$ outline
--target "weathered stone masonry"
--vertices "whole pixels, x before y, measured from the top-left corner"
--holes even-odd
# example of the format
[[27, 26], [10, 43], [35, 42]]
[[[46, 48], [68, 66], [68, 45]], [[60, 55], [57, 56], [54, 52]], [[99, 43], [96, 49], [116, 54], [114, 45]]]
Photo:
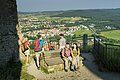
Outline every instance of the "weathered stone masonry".
[[18, 44], [18, 39], [16, 27], [17, 23], [18, 23], [17, 10], [16, 0], [0, 0], [0, 66], [3, 65], [7, 64], [9, 61], [15, 61], [15, 62], [19, 60], [18, 47], [19, 47]]

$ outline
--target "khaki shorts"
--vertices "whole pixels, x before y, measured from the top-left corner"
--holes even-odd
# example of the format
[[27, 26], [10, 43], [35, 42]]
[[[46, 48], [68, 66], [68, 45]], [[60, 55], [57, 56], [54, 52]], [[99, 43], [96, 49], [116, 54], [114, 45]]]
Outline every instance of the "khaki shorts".
[[60, 50], [61, 49], [65, 48], [65, 46], [60, 46]]
[[38, 51], [40, 52], [35, 52], [36, 57], [39, 57], [42, 52], [43, 51]]

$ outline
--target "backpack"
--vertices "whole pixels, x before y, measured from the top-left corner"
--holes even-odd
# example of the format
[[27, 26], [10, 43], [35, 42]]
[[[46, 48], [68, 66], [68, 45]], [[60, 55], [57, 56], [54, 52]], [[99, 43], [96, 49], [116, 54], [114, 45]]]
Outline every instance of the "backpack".
[[40, 51], [40, 41], [39, 40], [35, 40], [34, 43], [34, 51], [36, 52]]
[[24, 46], [23, 49], [24, 47], [24, 52], [29, 49], [28, 46], [29, 42], [28, 44], [28, 41], [25, 41], [23, 45]]

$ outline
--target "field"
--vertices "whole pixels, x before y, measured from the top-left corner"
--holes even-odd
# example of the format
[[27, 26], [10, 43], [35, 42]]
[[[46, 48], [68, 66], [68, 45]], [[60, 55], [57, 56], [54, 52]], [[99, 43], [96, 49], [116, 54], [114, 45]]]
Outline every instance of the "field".
[[[104, 31], [97, 35], [102, 36], [103, 36], [109, 39], [118, 40], [120, 40], [120, 30], [112, 30], [108, 31]], [[79, 30], [72, 33], [76, 35], [76, 36], [80, 36], [78, 35], [83, 36], [83, 34], [88, 34], [88, 36], [91, 36], [92, 34], [93, 33], [89, 30]]]
[[109, 31], [101, 32], [100, 35], [110, 39], [120, 40], [120, 30], [113, 30]]
[[76, 35], [76, 36], [80, 36], [78, 35], [83, 36], [83, 34], [88, 34], [89, 37], [90, 35], [91, 37], [92, 33], [90, 30], [79, 30], [72, 33]]

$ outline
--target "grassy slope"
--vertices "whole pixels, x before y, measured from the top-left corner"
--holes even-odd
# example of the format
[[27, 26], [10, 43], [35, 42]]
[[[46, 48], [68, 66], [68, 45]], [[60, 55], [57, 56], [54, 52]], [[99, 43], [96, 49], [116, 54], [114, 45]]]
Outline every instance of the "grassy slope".
[[[113, 30], [109, 31], [105, 31], [100, 33], [99, 35], [106, 37], [111, 39], [120, 40], [120, 30]], [[78, 35], [82, 36], [84, 34], [88, 34], [88, 36], [91, 36], [92, 34], [92, 32], [88, 30], [79, 30], [72, 33], [75, 34], [78, 36]]]
[[92, 33], [90, 30], [79, 30], [72, 33], [75, 34], [78, 36], [80, 35], [81, 36], [84, 34], [88, 34], [89, 37], [90, 35], [91, 37]]
[[100, 32], [102, 33], [99, 35], [101, 35], [108, 38], [118, 40], [120, 40], [120, 30], [113, 30], [111, 31]]

